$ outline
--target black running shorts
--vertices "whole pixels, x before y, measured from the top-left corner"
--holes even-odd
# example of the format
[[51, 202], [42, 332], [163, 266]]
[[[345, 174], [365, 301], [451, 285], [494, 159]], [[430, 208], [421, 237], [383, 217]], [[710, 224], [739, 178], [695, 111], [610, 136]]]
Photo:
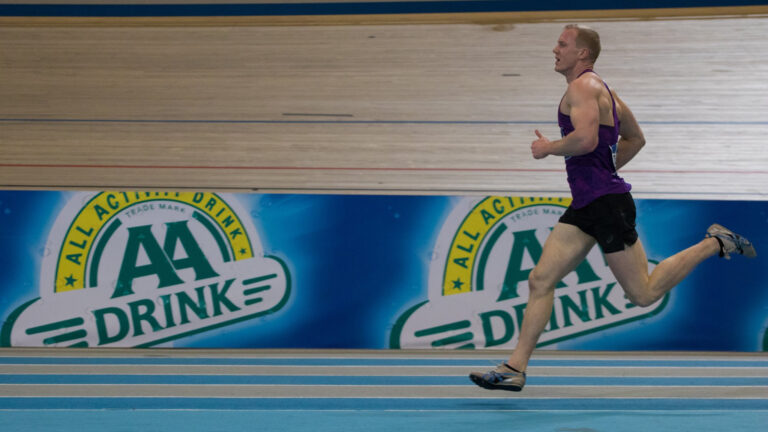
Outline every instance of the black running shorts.
[[638, 240], [638, 234], [635, 228], [636, 212], [635, 204], [632, 195], [628, 192], [621, 194], [612, 194], [601, 196], [584, 207], [576, 209], [569, 206], [559, 220], [562, 223], [576, 226], [596, 240], [605, 254], [622, 251], [627, 246], [631, 246]]

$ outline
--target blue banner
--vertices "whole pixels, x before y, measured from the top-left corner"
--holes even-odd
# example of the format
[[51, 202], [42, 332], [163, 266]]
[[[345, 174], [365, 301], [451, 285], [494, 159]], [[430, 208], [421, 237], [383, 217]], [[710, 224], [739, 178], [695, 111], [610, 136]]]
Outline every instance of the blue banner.
[[[0, 191], [0, 322], [0, 346], [152, 347], [229, 348], [319, 348], [384, 349], [388, 348], [507, 349], [514, 347], [527, 300], [527, 274], [539, 258], [542, 243], [571, 200], [547, 197], [492, 197], [218, 194], [207, 192], [92, 192]], [[666, 296], [645, 309], [628, 303], [598, 248], [557, 286], [552, 317], [539, 346], [567, 350], [679, 350], [768, 351], [768, 264], [761, 248], [768, 243], [768, 203], [751, 201], [690, 201], [637, 199], [639, 232], [652, 270], [663, 259], [700, 241], [709, 225], [715, 221], [749, 237], [758, 249], [758, 258], [708, 259]]]

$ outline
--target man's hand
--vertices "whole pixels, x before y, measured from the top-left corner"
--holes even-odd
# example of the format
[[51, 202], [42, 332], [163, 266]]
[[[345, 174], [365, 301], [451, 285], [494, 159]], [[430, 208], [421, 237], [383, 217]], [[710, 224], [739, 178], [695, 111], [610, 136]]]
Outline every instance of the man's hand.
[[535, 130], [535, 134], [537, 135], [538, 139], [532, 142], [531, 147], [532, 154], [535, 159], [540, 159], [544, 158], [550, 154], [551, 142], [545, 137], [541, 134], [539, 130]]

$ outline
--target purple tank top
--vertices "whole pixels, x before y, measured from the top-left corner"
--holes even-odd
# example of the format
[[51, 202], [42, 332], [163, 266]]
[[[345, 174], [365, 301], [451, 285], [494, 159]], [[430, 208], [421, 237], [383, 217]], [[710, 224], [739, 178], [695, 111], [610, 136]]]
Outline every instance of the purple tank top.
[[[581, 208], [603, 195], [629, 192], [632, 187], [616, 174], [615, 160], [619, 135], [619, 121], [615, 101], [606, 83], [603, 82], [611, 97], [614, 126], [599, 125], [598, 140], [598, 145], [592, 152], [577, 156], [565, 157], [567, 177], [573, 200], [571, 206], [575, 208]], [[558, 122], [563, 138], [574, 130], [570, 117], [560, 112], [558, 105]], [[578, 76], [588, 72], [595, 73], [591, 69], [587, 69]]]

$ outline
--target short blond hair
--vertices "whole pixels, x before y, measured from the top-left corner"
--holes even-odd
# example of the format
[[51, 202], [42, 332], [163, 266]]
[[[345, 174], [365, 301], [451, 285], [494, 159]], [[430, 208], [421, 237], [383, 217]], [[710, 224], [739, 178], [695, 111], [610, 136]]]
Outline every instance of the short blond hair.
[[595, 30], [585, 26], [581, 26], [577, 24], [570, 24], [565, 26], [565, 29], [573, 29], [577, 30], [576, 43], [578, 47], [585, 48], [588, 50], [590, 59], [592, 63], [596, 62], [601, 50], [600, 36]]

